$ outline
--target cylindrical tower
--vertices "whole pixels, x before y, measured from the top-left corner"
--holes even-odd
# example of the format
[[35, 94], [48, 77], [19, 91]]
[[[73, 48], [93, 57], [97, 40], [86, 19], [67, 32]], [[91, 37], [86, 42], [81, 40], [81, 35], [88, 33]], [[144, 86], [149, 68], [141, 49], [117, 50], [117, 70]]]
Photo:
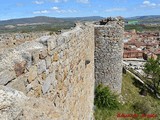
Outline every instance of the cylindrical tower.
[[116, 17], [118, 18], [108, 18], [101, 21], [100, 21], [98, 25], [95, 25], [95, 73], [96, 85], [101, 84], [108, 86], [112, 89], [111, 90], [117, 93], [121, 93], [122, 77], [122, 69], [123, 51], [123, 40], [124, 26], [123, 19], [120, 17]]

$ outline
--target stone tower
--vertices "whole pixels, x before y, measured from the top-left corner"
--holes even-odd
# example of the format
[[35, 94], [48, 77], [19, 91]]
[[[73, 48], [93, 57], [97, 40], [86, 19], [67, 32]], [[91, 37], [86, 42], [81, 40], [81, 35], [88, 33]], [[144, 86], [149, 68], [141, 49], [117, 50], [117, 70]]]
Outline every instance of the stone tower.
[[113, 18], [110, 17], [101, 21], [97, 24], [95, 26], [95, 73], [96, 85], [101, 84], [106, 85], [104, 86], [109, 86], [111, 89], [112, 90], [117, 93], [121, 93], [122, 77], [122, 72], [123, 48], [123, 39], [124, 25], [123, 20], [121, 17]]

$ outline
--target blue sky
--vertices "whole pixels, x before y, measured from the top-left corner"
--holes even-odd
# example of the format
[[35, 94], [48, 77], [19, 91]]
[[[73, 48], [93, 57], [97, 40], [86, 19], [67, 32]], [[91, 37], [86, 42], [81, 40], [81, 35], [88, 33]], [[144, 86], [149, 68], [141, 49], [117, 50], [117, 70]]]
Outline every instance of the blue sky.
[[113, 16], [118, 16], [129, 17], [133, 16], [152, 15], [160, 15], [160, 0], [1, 0], [0, 5], [0, 20], [3, 20], [17, 18], [30, 17], [37, 16], [41, 16], [62, 17], [73, 17], [92, 16], [100, 16], [104, 17]]

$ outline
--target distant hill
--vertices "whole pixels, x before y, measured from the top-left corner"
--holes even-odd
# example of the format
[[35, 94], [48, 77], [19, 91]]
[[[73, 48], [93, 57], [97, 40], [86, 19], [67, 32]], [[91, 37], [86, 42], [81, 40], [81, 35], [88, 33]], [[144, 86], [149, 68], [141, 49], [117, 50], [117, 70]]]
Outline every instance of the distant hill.
[[127, 21], [138, 21], [139, 24], [145, 24], [152, 23], [156, 23], [160, 24], [160, 15], [150, 15], [146, 16], [137, 16], [124, 19]]
[[30, 23], [28, 24], [33, 23], [61, 23], [68, 22], [83, 21], [94, 21], [102, 19], [104, 17], [97, 16], [81, 17], [65, 18], [48, 17], [44, 16], [38, 16], [36, 17], [26, 18], [22, 18], [16, 19], [6, 20], [0, 21], [0, 25], [12, 25], [21, 24]]
[[126, 18], [127, 19], [132, 19], [141, 20], [144, 19], [142, 20], [151, 19], [155, 19], [160, 18], [160, 15], [150, 15], [146, 16], [138, 16]]
[[16, 19], [6, 20], [0, 21], [0, 33], [18, 32], [26, 32], [43, 31], [47, 31], [56, 32], [60, 30], [66, 29], [70, 29], [70, 28], [75, 26], [75, 22], [80, 21], [97, 21], [103, 19], [103, 17], [97, 16], [82, 17], [64, 18], [49, 17], [43, 16], [36, 16], [38, 17], [24, 18]]
[[[57, 24], [60, 23], [64, 23], [68, 22], [72, 23], [78, 21], [97, 21], [103, 19], [103, 17], [97, 16], [81, 17], [76, 17], [62, 18], [50, 17], [42, 16], [38, 16], [36, 17], [26, 18], [12, 19], [8, 20], [4, 20], [0, 21], [0, 25], [9, 25], [24, 24], [29, 23], [27, 24], [38, 23], [53, 23], [51, 24], [55, 23]], [[150, 15], [148, 16], [138, 16], [126, 18], [125, 17], [125, 21], [138, 21], [138, 23], [160, 23], [160, 15]]]
[[63, 21], [57, 18], [53, 18], [49, 17], [40, 16], [38, 17], [26, 18], [12, 19], [8, 20], [0, 21], [0, 25], [9, 25], [7, 24], [13, 25], [18, 24], [33, 23], [41, 23], [45, 22], [48, 23], [59, 22], [63, 22]]
[[104, 19], [104, 17], [96, 16], [90, 16], [88, 17], [76, 17], [66, 18], [62, 18], [63, 20], [72, 21], [97, 21], [103, 19]]

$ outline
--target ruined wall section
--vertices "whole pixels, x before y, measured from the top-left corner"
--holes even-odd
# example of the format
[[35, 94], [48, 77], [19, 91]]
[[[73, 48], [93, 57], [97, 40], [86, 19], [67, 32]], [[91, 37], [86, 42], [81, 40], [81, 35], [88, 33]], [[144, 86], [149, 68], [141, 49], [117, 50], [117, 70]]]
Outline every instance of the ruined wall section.
[[27, 41], [31, 41], [41, 37], [43, 36], [47, 36], [50, 35], [50, 32], [32, 32], [28, 33], [8, 33], [0, 34], [0, 54], [4, 52], [3, 51], [7, 49], [8, 48], [13, 48]]
[[[52, 103], [51, 107], [52, 111], [48, 110], [47, 111], [47, 107], [39, 107], [43, 108], [40, 110], [41, 114], [35, 113], [36, 109], [32, 115], [32, 110], [27, 112], [28, 111], [24, 109], [20, 110], [21, 114], [15, 113], [10, 114], [9, 119], [15, 116], [23, 120], [24, 116], [31, 117], [27, 119], [33, 119], [37, 120], [42, 119], [53, 120], [78, 120], [76, 119], [84, 120], [88, 120], [92, 119], [93, 115], [94, 86], [95, 81], [94, 80], [94, 32], [93, 25], [79, 25], [72, 30], [61, 34], [61, 35], [49, 37], [49, 36], [38, 39], [36, 41], [26, 42], [20, 45], [13, 49], [6, 50], [0, 57], [0, 85], [13, 88], [24, 93], [27, 97], [34, 98], [39, 101], [41, 97], [44, 101], [44, 105], [38, 104], [28, 105], [31, 106], [35, 109], [40, 106], [45, 106], [46, 101], [50, 101]], [[0, 114], [0, 118], [3, 118], [3, 114]], [[2, 104], [1, 108], [4, 108]]]
[[110, 87], [111, 89], [112, 90], [118, 93], [122, 92], [121, 91], [122, 77], [122, 72], [123, 48], [123, 31], [124, 33], [123, 20], [120, 18], [109, 18], [104, 20], [103, 20], [97, 25], [95, 25], [95, 73], [96, 85], [101, 84], [103, 84]]

